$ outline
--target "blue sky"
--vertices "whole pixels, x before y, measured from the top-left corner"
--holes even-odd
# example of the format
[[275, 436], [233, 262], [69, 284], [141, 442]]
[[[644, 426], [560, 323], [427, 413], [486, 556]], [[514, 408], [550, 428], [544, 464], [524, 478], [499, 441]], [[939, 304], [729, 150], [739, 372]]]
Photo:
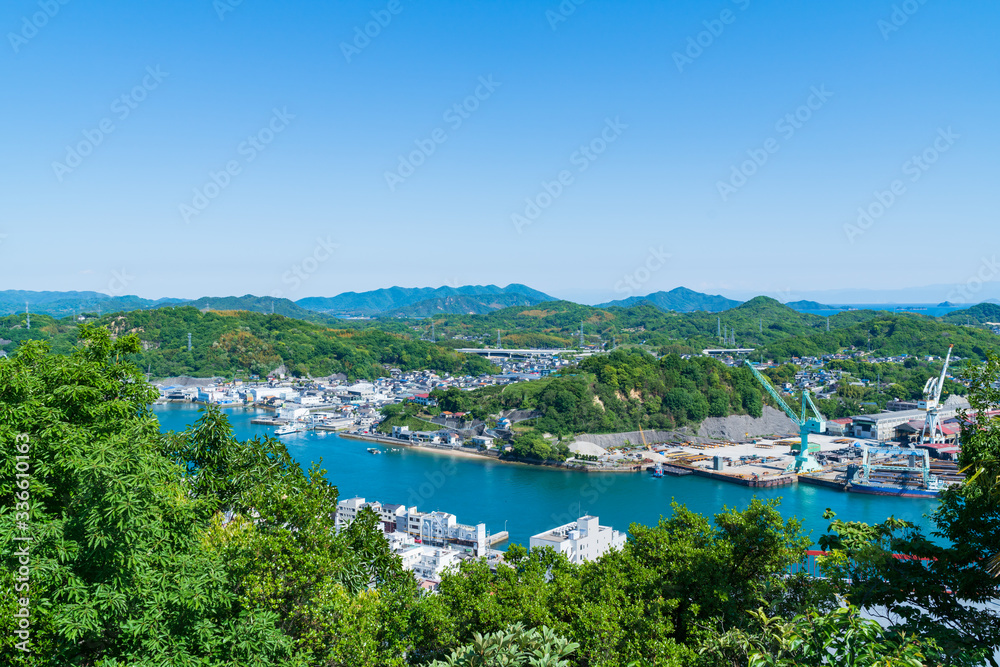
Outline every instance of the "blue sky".
[[14, 289], [90, 290], [155, 297], [256, 293], [298, 298], [397, 285], [424, 286], [521, 282], [558, 296], [596, 301], [677, 287], [733, 294], [767, 293], [787, 298], [812, 290], [956, 285], [995, 278], [1000, 92], [1000, 7], [994, 2], [781, 3], [758, 0], [695, 2], [370, 2], [332, 3], [211, 0], [84, 3], [80, 0], [9, 0], [0, 11], [3, 140], [0, 155], [0, 287]]

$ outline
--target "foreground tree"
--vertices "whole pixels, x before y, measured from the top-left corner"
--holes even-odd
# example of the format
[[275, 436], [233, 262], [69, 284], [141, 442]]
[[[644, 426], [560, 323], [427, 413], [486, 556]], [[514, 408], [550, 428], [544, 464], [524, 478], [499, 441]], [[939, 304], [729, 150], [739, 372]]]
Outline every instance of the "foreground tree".
[[[50, 355], [42, 343], [23, 344], [14, 358], [0, 363], [0, 445], [4, 454], [0, 482], [0, 534], [5, 547], [0, 582], [5, 592], [13, 589], [13, 575], [27, 559], [29, 587], [16, 597], [4, 594], [0, 616], [0, 663], [35, 665], [273, 665], [285, 664], [293, 652], [291, 639], [279, 631], [277, 614], [269, 610], [240, 607], [229, 585], [226, 565], [220, 555], [204, 548], [201, 530], [211, 516], [214, 504], [189, 495], [177, 468], [162, 455], [158, 424], [147, 408], [156, 395], [134, 366], [121, 360], [141, 349], [134, 336], [112, 340], [105, 330], [83, 329], [83, 345], [70, 356]], [[20, 647], [12, 622], [20, 594], [30, 603], [30, 634]], [[18, 487], [15, 464], [19, 444], [28, 444], [28, 488]], [[29, 537], [30, 556], [14, 556], [15, 537]], [[26, 521], [15, 515], [15, 488], [29, 508]]]
[[830, 533], [819, 540], [822, 547], [834, 553], [821, 564], [848, 602], [884, 619], [892, 630], [934, 639], [940, 647], [940, 654], [931, 658], [954, 665], [997, 664], [993, 656], [1000, 644], [1000, 612], [995, 601], [1000, 598], [1000, 581], [995, 572], [996, 553], [1000, 552], [1000, 505], [997, 492], [997, 461], [1000, 457], [1000, 424], [989, 412], [997, 406], [1000, 393], [993, 386], [1000, 377], [1000, 359], [991, 353], [986, 364], [965, 369], [971, 382], [969, 396], [974, 418], [964, 415], [961, 463], [971, 474], [966, 483], [947, 489], [932, 516], [938, 541], [932, 541], [908, 522], [891, 519], [877, 525], [833, 520]]

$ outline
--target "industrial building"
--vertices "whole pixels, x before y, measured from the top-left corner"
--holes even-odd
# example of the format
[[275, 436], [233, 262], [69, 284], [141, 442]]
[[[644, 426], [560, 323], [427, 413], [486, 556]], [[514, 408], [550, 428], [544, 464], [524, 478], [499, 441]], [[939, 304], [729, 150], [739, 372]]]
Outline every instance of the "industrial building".
[[[914, 410], [890, 411], [873, 414], [854, 416], [853, 421], [853, 433], [854, 437], [886, 441], [894, 440], [901, 436], [896, 432], [898, 428], [912, 421], [923, 421], [927, 415], [926, 410]], [[939, 416], [942, 420], [951, 418], [956, 416], [959, 409], [970, 407], [968, 401], [961, 397], [953, 395], [948, 398], [939, 409]]]

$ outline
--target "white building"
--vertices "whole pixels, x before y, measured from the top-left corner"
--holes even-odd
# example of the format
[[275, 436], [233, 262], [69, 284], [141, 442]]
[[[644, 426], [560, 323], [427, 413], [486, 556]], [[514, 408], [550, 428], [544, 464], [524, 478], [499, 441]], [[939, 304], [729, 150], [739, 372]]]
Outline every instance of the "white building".
[[458, 569], [461, 556], [459, 551], [445, 547], [436, 547], [415, 544], [403, 548], [396, 552], [401, 556], [403, 569], [412, 571], [419, 579], [435, 581], [440, 581], [444, 572]]
[[371, 383], [366, 383], [360, 382], [345, 388], [344, 392], [351, 402], [370, 402], [376, 398], [374, 387]]
[[436, 511], [428, 513], [418, 512], [414, 506], [408, 510], [405, 516], [399, 516], [396, 531], [407, 533], [424, 545], [439, 546], [447, 545], [468, 548], [477, 556], [485, 554], [487, 550], [486, 529], [484, 522], [473, 526], [458, 523], [455, 515], [446, 512]]
[[300, 406], [296, 404], [289, 404], [278, 409], [278, 418], [294, 421], [306, 416], [309, 414], [309, 409]]
[[288, 387], [256, 387], [248, 390], [255, 402], [259, 402], [269, 398], [279, 398], [283, 400], [289, 400], [295, 397], [299, 393]]
[[600, 526], [598, 517], [587, 515], [575, 521], [531, 537], [529, 543], [530, 549], [549, 547], [560, 553], [564, 553], [572, 563], [578, 563], [595, 560], [612, 549], [621, 549], [625, 545], [626, 535], [608, 526]]
[[416, 543], [427, 546], [450, 547], [460, 551], [469, 550], [476, 556], [485, 555], [487, 551], [486, 528], [484, 522], [473, 526], [458, 523], [455, 515], [446, 512], [436, 511], [428, 513], [419, 512], [415, 506], [410, 507], [394, 504], [382, 504], [377, 501], [368, 502], [361, 496], [338, 501], [335, 519], [336, 530], [341, 530], [352, 522], [363, 507], [369, 507], [378, 514], [387, 537], [392, 533], [406, 535]]
[[303, 395], [298, 398], [298, 404], [304, 407], [319, 406], [324, 404], [323, 396], [313, 395]]

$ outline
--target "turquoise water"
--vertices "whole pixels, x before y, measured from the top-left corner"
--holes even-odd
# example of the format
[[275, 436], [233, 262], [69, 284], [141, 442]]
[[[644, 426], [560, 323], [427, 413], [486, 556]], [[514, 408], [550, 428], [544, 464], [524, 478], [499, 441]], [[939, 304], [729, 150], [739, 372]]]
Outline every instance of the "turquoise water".
[[[282, 437], [292, 455], [305, 468], [321, 458], [330, 482], [338, 486], [341, 498], [360, 496], [385, 503], [404, 503], [424, 511], [439, 510], [454, 513], [462, 524], [485, 522], [490, 533], [508, 529], [511, 541], [527, 545], [530, 536], [590, 513], [600, 516], [601, 523], [625, 531], [632, 522], [650, 525], [669, 513], [672, 499], [702, 514], [715, 514], [725, 506], [743, 508], [752, 497], [781, 499], [780, 512], [787, 517], [798, 517], [815, 541], [829, 526], [821, 516], [826, 508], [832, 508], [841, 519], [876, 523], [891, 515], [917, 523], [927, 532], [932, 525], [925, 515], [934, 509], [936, 500], [870, 496], [805, 485], [775, 489], [751, 489], [695, 476], [654, 478], [647, 473], [619, 473], [595, 474], [510, 464], [405, 448], [398, 452], [373, 455], [365, 451], [374, 443], [342, 438], [333, 433], [310, 432]], [[198, 407], [187, 403], [153, 407], [163, 430], [182, 430], [198, 417]], [[256, 411], [239, 408], [225, 411], [239, 440], [273, 432], [273, 427], [249, 424]]]

